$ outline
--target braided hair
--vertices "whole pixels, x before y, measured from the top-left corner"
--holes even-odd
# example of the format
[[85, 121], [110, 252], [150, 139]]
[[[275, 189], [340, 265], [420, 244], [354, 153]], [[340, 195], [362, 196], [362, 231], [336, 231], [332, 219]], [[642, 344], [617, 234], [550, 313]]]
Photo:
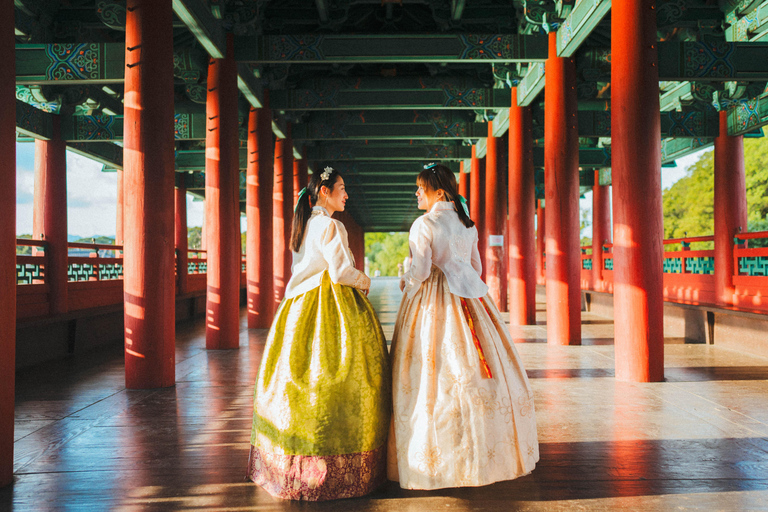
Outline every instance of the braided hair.
[[437, 164], [429, 164], [419, 174], [416, 181], [418, 185], [425, 189], [435, 191], [443, 189], [447, 200], [453, 202], [460, 221], [468, 228], [476, 225], [467, 214], [461, 201], [461, 197], [458, 192], [458, 187], [454, 173], [445, 165], [439, 163]]
[[293, 252], [299, 252], [303, 242], [307, 224], [312, 212], [312, 205], [316, 205], [319, 197], [320, 191], [323, 186], [327, 188], [330, 193], [333, 189], [340, 175], [336, 170], [331, 167], [325, 167], [324, 172], [314, 172], [311, 177], [307, 186], [300, 194], [294, 214], [292, 225], [292, 229], [289, 247]]

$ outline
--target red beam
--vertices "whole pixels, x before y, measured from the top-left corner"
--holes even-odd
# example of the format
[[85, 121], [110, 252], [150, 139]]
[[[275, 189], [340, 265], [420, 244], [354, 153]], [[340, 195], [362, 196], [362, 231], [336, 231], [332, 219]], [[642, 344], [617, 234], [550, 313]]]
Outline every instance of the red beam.
[[272, 221], [273, 164], [272, 115], [268, 105], [268, 91], [265, 91], [264, 106], [258, 110], [252, 108], [249, 117], [248, 156], [246, 186], [247, 246], [246, 250], [247, 266], [247, 312], [249, 328], [269, 328], [273, 315], [273, 300]]
[[613, 241], [615, 325], [615, 358], [616, 376], [619, 380], [645, 382], [663, 380], [663, 319], [662, 248], [663, 230], [660, 173], [661, 161], [659, 141], [661, 137], [660, 129], [655, 0], [625, 0], [612, 5], [611, 38], [612, 48], [611, 83], [612, 170], [614, 237]]
[[579, 178], [578, 163], [579, 145], [576, 121], [577, 107], [575, 66], [573, 60], [557, 56], [556, 33], [549, 33], [549, 55], [546, 65], [545, 110], [545, 132], [546, 264], [547, 326], [548, 343], [562, 345], [581, 345], [580, 245], [579, 240]]
[[173, 69], [173, 13], [171, 0], [129, 0], [127, 5], [124, 136], [124, 233], [125, 368], [126, 386], [134, 389], [173, 386], [175, 381], [175, 287], [172, 279], [174, 268], [174, 250], [170, 242], [174, 236], [174, 142]]
[[67, 191], [66, 146], [60, 135], [60, 116], [52, 116], [53, 131], [51, 140], [35, 140], [35, 172], [33, 226], [33, 237], [47, 241], [46, 254], [47, 260], [46, 281], [49, 286], [49, 311], [52, 315], [67, 312], [68, 253], [67, 238]]
[[748, 231], [743, 142], [743, 136], [728, 136], [727, 131], [727, 114], [724, 110], [719, 112], [720, 135], [715, 139], [714, 202], [714, 228], [715, 292], [719, 303], [730, 306], [734, 304], [734, 293], [736, 292], [732, 276], [736, 273], [733, 255], [734, 247], [734, 236], [741, 231]]
[[15, 393], [16, 292], [15, 254], [16, 250], [16, 202], [15, 79], [14, 7], [12, 2], [1, 2], [0, 7], [0, 60], [3, 64], [3, 71], [0, 75], [0, 147], [3, 151], [3, 157], [0, 161], [0, 216], [3, 220], [0, 224], [0, 487], [11, 484], [13, 476], [14, 409]]
[[233, 37], [230, 33], [227, 42], [227, 51], [224, 59], [211, 59], [208, 70], [206, 161], [206, 216], [208, 244], [206, 336], [206, 349], [233, 349], [239, 347], [239, 297], [241, 266], [241, 252], [239, 210], [239, 184], [238, 99], [236, 62], [233, 57]]
[[534, 171], [532, 153], [532, 120], [530, 108], [517, 106], [517, 88], [512, 88], [512, 106], [509, 111], [509, 174], [508, 181], [509, 229], [509, 287], [510, 303], [509, 308], [511, 325], [534, 325], [536, 321], [535, 293], [536, 277], [535, 230], [534, 226], [535, 194]]

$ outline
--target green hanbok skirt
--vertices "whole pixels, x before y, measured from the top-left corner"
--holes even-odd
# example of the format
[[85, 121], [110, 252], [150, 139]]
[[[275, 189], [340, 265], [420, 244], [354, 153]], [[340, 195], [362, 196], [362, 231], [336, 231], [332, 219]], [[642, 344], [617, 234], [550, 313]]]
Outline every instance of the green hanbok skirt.
[[324, 500], [359, 496], [369, 493], [386, 479], [386, 444], [390, 418], [391, 400], [390, 372], [385, 338], [370, 301], [358, 289], [332, 283], [326, 271], [318, 288], [281, 302], [269, 333], [255, 386], [254, 410], [248, 477], [276, 497], [289, 499]]

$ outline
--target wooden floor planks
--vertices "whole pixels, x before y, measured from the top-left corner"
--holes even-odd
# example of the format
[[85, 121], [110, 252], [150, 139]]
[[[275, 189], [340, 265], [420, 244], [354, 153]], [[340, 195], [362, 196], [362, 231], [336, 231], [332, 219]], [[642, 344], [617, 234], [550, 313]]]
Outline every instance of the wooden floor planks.
[[[240, 350], [205, 351], [203, 320], [178, 326], [176, 387], [167, 389], [136, 391], [124, 389], [121, 347], [42, 366], [19, 374], [17, 386], [15, 484], [0, 491], [0, 510], [165, 510], [325, 510], [342, 511], [503, 510], [768, 510], [768, 360], [708, 345], [666, 344], [666, 382], [650, 384], [616, 382], [613, 370], [613, 322], [584, 313], [584, 346], [547, 346], [543, 303], [538, 310], [539, 325], [512, 329], [535, 392], [542, 461], [530, 476], [486, 487], [406, 492], [393, 483], [365, 498], [327, 503], [300, 504], [276, 500], [244, 478], [250, 430], [252, 389], [267, 332], [246, 330], [243, 317]], [[391, 336], [400, 296], [395, 279], [376, 279], [370, 296], [380, 315], [387, 338]]]

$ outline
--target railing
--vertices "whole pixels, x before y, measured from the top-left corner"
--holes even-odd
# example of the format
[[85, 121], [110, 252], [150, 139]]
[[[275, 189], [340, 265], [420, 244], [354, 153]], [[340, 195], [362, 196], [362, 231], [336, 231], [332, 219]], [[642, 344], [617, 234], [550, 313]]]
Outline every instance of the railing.
[[673, 245], [681, 245], [680, 250], [676, 251], [664, 251], [663, 273], [668, 274], [689, 274], [710, 275], [714, 275], [714, 250], [710, 249], [702, 250], [691, 250], [689, 246], [693, 243], [710, 243], [714, 242], [714, 236], [700, 236], [663, 240], [664, 246]]
[[108, 281], [119, 280], [123, 278], [123, 269], [122, 246], [90, 243], [68, 243], [69, 252], [80, 250], [90, 251], [89, 256], [68, 255], [68, 282], [99, 281]]
[[[16, 243], [17, 247], [16, 266], [17, 284], [23, 285], [40, 284], [44, 284], [47, 266], [47, 258], [45, 252], [47, 245], [46, 241], [17, 238]], [[22, 248], [29, 248], [32, 250], [26, 251]], [[27, 251], [31, 254], [22, 254]]]
[[[714, 236], [698, 236], [664, 240], [663, 267], [663, 291], [665, 300], [693, 304], [720, 304], [715, 288], [715, 277], [714, 250], [706, 247], [697, 250], [696, 246], [707, 244], [712, 248]], [[768, 311], [768, 247], [747, 247], [749, 240], [768, 239], [768, 231], [737, 234], [734, 238], [735, 245], [733, 253], [734, 263], [733, 283], [735, 290], [733, 303], [737, 306], [760, 312]], [[589, 245], [581, 247], [581, 285], [584, 289], [613, 292], [613, 244], [603, 244], [602, 262], [596, 261]], [[592, 269], [595, 264], [602, 264], [602, 278], [595, 283]]]
[[207, 250], [195, 249], [188, 251], [187, 267], [189, 275], [203, 274], [207, 274]]

